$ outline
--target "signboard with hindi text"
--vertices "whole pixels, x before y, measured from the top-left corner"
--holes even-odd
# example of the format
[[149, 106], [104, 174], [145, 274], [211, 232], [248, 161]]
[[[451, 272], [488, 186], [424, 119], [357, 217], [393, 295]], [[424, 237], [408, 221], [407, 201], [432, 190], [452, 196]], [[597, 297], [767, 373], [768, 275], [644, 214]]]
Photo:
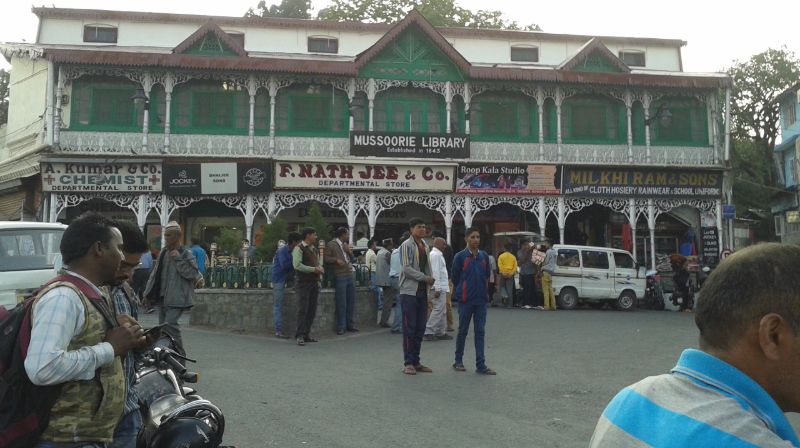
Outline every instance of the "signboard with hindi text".
[[401, 158], [427, 158], [466, 159], [470, 158], [469, 134], [454, 134], [404, 133], [380, 132], [352, 131], [350, 135], [350, 155], [355, 156], [363, 156]]
[[275, 189], [283, 189], [360, 190], [373, 191], [377, 190], [410, 191], [452, 191], [455, 169], [453, 165], [397, 163], [362, 164], [327, 162], [301, 162], [275, 161]]
[[102, 163], [78, 161], [50, 161], [41, 163], [42, 191], [47, 192], [162, 192], [162, 165], [160, 161], [131, 161]]

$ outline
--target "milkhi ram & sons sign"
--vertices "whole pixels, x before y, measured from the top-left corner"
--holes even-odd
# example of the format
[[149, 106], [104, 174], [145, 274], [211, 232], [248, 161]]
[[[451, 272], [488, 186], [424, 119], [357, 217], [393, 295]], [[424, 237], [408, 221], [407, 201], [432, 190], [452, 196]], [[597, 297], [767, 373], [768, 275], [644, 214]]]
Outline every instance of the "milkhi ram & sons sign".
[[431, 191], [452, 192], [456, 165], [430, 164], [407, 162], [395, 163], [385, 162], [368, 164], [362, 163], [275, 161], [275, 189], [309, 189], [391, 191]]
[[162, 165], [160, 161], [128, 161], [121, 162], [48, 161], [40, 164], [42, 183], [42, 190], [46, 192], [162, 192]]
[[592, 167], [564, 166], [561, 185], [563, 195], [569, 196], [598, 197], [675, 198], [722, 198], [723, 171], [701, 170], [653, 169], [639, 169], [608, 167]]

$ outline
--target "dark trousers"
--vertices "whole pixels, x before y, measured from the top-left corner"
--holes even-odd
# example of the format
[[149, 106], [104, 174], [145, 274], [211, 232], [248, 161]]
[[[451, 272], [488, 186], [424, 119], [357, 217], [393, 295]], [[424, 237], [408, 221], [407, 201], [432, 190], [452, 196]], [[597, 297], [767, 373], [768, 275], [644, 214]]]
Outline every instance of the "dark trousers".
[[[521, 304], [522, 305], [534, 306], [535, 295], [535, 285], [534, 274], [520, 274], [520, 283], [522, 287]], [[517, 301], [514, 305], [519, 305], [521, 301]]]
[[388, 324], [388, 320], [390, 316], [391, 311], [396, 298], [396, 290], [390, 286], [383, 286], [382, 289], [383, 304], [383, 308], [381, 312], [380, 320], [380, 324]]
[[403, 339], [404, 365], [420, 365], [420, 358], [421, 346], [427, 323], [427, 290], [423, 290], [414, 295], [400, 294], [402, 310], [403, 326]]
[[482, 370], [486, 369], [484, 349], [485, 331], [485, 327], [487, 315], [487, 304], [476, 304], [458, 303], [459, 321], [459, 327], [456, 342], [455, 362], [459, 364], [463, 364], [463, 356], [466, 338], [469, 330], [469, 326], [471, 319], [474, 323], [474, 343], [476, 354], [476, 366], [477, 370]]
[[297, 282], [295, 288], [295, 293], [298, 300], [297, 329], [296, 328], [295, 338], [304, 337], [308, 337], [315, 317], [319, 290], [319, 283], [315, 281], [313, 282]]
[[337, 329], [342, 330], [355, 328], [355, 287], [354, 274], [344, 276], [336, 277], [335, 282], [335, 296], [337, 323]]

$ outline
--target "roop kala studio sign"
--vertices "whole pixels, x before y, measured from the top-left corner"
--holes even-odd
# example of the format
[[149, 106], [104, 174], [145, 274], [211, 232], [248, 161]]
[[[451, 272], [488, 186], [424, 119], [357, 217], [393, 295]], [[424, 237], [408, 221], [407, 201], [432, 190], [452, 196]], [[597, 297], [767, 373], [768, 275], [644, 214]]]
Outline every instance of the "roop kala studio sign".
[[470, 157], [469, 135], [463, 134], [396, 133], [352, 131], [350, 135], [350, 155], [355, 156], [366, 156], [400, 158], [406, 157], [419, 158], [443, 158], [466, 159]]
[[598, 196], [657, 198], [663, 197], [718, 198], [722, 197], [722, 183], [723, 173], [719, 171], [697, 171], [658, 169], [600, 168], [590, 168], [571, 166], [565, 166], [562, 181], [563, 195], [594, 197]]
[[445, 165], [401, 164], [366, 164], [295, 162], [286, 162], [276, 161], [275, 166], [275, 188], [361, 190], [384, 190], [433, 191], [452, 191], [455, 166]]
[[149, 161], [109, 163], [71, 162], [54, 162], [41, 162], [42, 191], [47, 192], [162, 192], [162, 166], [160, 161]]

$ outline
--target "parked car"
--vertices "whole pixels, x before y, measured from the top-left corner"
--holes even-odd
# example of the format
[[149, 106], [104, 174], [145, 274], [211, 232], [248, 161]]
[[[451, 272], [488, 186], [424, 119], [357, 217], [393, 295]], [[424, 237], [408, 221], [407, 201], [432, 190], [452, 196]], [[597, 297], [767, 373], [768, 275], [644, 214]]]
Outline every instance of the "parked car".
[[13, 308], [20, 301], [54, 276], [56, 271], [61, 266], [60, 244], [66, 225], [54, 223], [0, 221], [0, 307]]
[[572, 309], [584, 303], [598, 309], [608, 302], [619, 310], [631, 310], [635, 308], [637, 300], [644, 297], [646, 282], [645, 269], [637, 265], [629, 252], [623, 250], [601, 247], [556, 244], [554, 248], [557, 252], [556, 269], [552, 278], [558, 307], [562, 309]]

